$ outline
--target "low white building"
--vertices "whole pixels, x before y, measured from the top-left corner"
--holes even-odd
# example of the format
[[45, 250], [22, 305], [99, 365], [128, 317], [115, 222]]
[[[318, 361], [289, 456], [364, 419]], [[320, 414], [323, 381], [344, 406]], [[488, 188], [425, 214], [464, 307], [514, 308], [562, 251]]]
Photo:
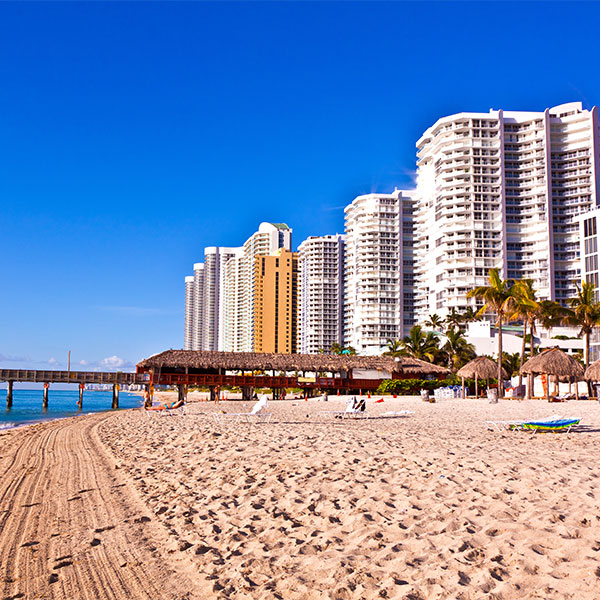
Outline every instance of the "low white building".
[[[584, 342], [577, 334], [577, 329], [565, 327], [556, 327], [549, 330], [543, 330], [538, 331], [534, 341], [539, 351], [546, 348], [557, 347], [569, 354], [574, 354], [579, 351], [583, 351]], [[477, 321], [468, 324], [465, 336], [467, 341], [473, 345], [478, 356], [486, 355], [497, 356], [498, 352], [498, 329], [491, 323], [487, 321]], [[503, 327], [502, 341], [503, 351], [509, 354], [520, 353], [522, 348], [522, 327], [508, 325]], [[556, 339], [556, 336], [565, 337], [570, 339]]]

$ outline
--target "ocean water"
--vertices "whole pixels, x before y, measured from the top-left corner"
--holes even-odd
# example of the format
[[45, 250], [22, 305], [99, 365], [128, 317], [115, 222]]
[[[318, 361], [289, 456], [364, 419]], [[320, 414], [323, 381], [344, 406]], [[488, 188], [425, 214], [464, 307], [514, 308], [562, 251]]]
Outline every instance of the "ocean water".
[[[79, 390], [75, 388], [71, 390], [54, 390], [50, 386], [48, 400], [48, 410], [42, 410], [43, 389], [31, 390], [14, 389], [13, 394], [13, 406], [10, 410], [6, 408], [6, 389], [0, 389], [0, 429], [10, 428], [24, 424], [111, 410], [112, 400], [112, 391], [84, 391], [82, 411], [78, 409]], [[119, 408], [123, 409], [141, 406], [143, 400], [141, 396], [121, 391], [119, 395]]]

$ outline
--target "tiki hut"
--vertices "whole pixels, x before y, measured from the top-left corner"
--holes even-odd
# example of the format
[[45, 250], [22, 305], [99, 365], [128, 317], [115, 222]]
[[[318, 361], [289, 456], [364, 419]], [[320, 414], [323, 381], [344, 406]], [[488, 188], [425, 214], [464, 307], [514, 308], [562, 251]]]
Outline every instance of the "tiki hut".
[[281, 392], [282, 387], [300, 387], [306, 390], [320, 389], [320, 382], [330, 389], [375, 389], [383, 379], [421, 378], [426, 377], [444, 377], [449, 373], [448, 369], [420, 360], [409, 357], [393, 357], [323, 354], [289, 354], [169, 350], [142, 360], [137, 366], [137, 372], [145, 374], [153, 385], [179, 385], [181, 390], [185, 385], [204, 385], [209, 388], [211, 397], [217, 397], [221, 385], [235, 385], [241, 388], [243, 397], [251, 394], [254, 386], [273, 388], [274, 397]]
[[[554, 376], [561, 379], [565, 378], [570, 382], [584, 380], [584, 371], [582, 366], [573, 358], [556, 347], [544, 351], [528, 360], [520, 369], [520, 373], [525, 374], [537, 375]], [[545, 391], [546, 397], [550, 401], [549, 386], [549, 381], [547, 378]], [[531, 398], [533, 385], [527, 385], [527, 399]], [[576, 393], [578, 398], [578, 389], [576, 386]]]
[[[497, 363], [487, 357], [477, 357], [462, 367], [456, 374], [461, 377], [462, 383], [462, 397], [465, 398], [465, 378], [475, 378], [475, 395], [478, 396], [478, 379], [487, 379], [489, 388], [489, 379], [497, 377], [498, 369]], [[503, 369], [502, 370], [503, 377], [507, 377], [507, 372]]]
[[366, 356], [326, 354], [285, 354], [242, 352], [226, 352], [175, 350], [169, 350], [142, 360], [137, 366], [138, 373], [154, 369], [173, 369], [193, 371], [224, 371], [228, 370], [243, 371], [315, 372], [348, 373], [355, 369], [361, 370], [373, 370], [390, 373], [396, 372], [403, 376], [420, 377], [429, 375], [440, 376], [448, 374], [449, 369], [424, 361], [409, 357]]
[[591, 381], [600, 382], [600, 360], [597, 360], [589, 366], [585, 371], [584, 378]]

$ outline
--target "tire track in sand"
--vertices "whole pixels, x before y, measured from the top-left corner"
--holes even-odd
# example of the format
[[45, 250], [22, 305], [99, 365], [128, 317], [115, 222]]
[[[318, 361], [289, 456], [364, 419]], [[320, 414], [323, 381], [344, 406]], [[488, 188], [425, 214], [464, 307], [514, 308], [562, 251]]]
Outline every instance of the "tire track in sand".
[[169, 541], [168, 533], [160, 524], [153, 522], [133, 487], [119, 469], [98, 438], [95, 428], [110, 415], [93, 415], [43, 424], [8, 432], [0, 437], [0, 562], [2, 566], [0, 581], [0, 600], [26, 599], [116, 599], [189, 600], [202, 597], [192, 582], [191, 564], [179, 562], [162, 550]]

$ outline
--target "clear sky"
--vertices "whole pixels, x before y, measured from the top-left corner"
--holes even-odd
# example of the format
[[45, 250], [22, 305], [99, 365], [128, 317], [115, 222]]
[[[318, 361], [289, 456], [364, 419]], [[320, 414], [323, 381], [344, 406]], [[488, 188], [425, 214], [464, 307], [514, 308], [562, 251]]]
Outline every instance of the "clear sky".
[[593, 2], [379, 2], [63, 3], [0, 3], [0, 9], [0, 368], [62, 368], [71, 349], [73, 368], [129, 368], [146, 355], [183, 345], [184, 278], [202, 258], [205, 245], [241, 245], [262, 221], [285, 222], [294, 229], [294, 247], [308, 236], [343, 232], [343, 208], [358, 194], [413, 185], [416, 140], [437, 118], [460, 111], [536, 110], [579, 99], [587, 109], [600, 102], [598, 28], [600, 4]]

